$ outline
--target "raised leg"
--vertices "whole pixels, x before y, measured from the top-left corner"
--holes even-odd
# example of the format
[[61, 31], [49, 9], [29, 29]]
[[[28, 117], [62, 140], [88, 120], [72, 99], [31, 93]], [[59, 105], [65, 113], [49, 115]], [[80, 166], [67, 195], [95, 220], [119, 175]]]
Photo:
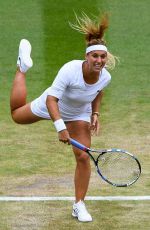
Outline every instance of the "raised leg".
[[31, 45], [29, 41], [25, 39], [22, 39], [20, 42], [19, 46], [19, 50], [17, 63], [18, 69], [15, 76], [10, 97], [10, 101], [11, 113], [13, 119], [16, 123], [23, 124], [28, 124], [41, 120], [41, 118], [33, 114], [30, 107], [30, 103], [27, 104], [26, 101], [27, 94], [26, 83], [26, 72], [32, 67], [33, 63], [33, 62], [30, 56], [31, 52]]
[[11, 93], [10, 98], [10, 102], [11, 114], [13, 119], [16, 123], [23, 124], [29, 124], [40, 120], [43, 119], [33, 114], [30, 107], [30, 103], [26, 103], [27, 92], [26, 85], [26, 78], [25, 73], [23, 73], [19, 70], [17, 70], [13, 84]]

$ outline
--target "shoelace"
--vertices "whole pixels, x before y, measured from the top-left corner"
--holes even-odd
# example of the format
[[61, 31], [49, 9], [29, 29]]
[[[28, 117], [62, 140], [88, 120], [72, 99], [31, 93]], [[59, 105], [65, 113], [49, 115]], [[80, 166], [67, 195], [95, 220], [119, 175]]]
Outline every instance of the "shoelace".
[[81, 203], [77, 205], [79, 206], [75, 207], [74, 211], [77, 213], [81, 212], [85, 212], [88, 213], [85, 206], [84, 202], [79, 202]]

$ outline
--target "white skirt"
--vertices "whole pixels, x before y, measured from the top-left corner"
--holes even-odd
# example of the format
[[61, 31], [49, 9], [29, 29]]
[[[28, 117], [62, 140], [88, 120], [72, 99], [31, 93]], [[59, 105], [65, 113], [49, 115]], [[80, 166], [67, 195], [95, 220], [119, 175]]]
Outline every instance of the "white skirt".
[[[50, 120], [51, 118], [47, 109], [46, 104], [46, 100], [41, 102], [41, 97], [40, 97], [36, 99], [31, 102], [31, 109], [32, 113], [39, 117]], [[61, 108], [60, 110], [61, 118], [66, 122], [71, 121], [75, 121], [80, 120], [84, 121], [89, 122], [91, 121], [90, 116], [90, 114], [85, 112], [86, 113], [84, 113], [77, 115], [76, 114], [71, 116], [71, 117], [66, 114], [65, 115], [62, 111], [61, 113]]]

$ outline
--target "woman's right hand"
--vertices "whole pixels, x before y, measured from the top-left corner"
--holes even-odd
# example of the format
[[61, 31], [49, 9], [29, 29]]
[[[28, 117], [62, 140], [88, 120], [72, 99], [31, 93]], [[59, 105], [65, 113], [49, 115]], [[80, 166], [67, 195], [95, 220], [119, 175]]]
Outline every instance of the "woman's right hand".
[[59, 141], [63, 142], [64, 143], [68, 143], [66, 144], [70, 145], [70, 137], [68, 132], [66, 128], [65, 130], [60, 131], [58, 134]]

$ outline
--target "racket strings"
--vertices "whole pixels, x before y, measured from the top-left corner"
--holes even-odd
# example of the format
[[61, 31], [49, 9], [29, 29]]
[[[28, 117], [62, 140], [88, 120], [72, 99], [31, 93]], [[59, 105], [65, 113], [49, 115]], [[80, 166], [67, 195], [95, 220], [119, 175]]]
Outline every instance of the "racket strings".
[[122, 152], [108, 152], [99, 157], [98, 166], [102, 175], [109, 181], [116, 184], [127, 184], [132, 182], [136, 180], [139, 176], [140, 172], [139, 167], [135, 159], [131, 156]]

